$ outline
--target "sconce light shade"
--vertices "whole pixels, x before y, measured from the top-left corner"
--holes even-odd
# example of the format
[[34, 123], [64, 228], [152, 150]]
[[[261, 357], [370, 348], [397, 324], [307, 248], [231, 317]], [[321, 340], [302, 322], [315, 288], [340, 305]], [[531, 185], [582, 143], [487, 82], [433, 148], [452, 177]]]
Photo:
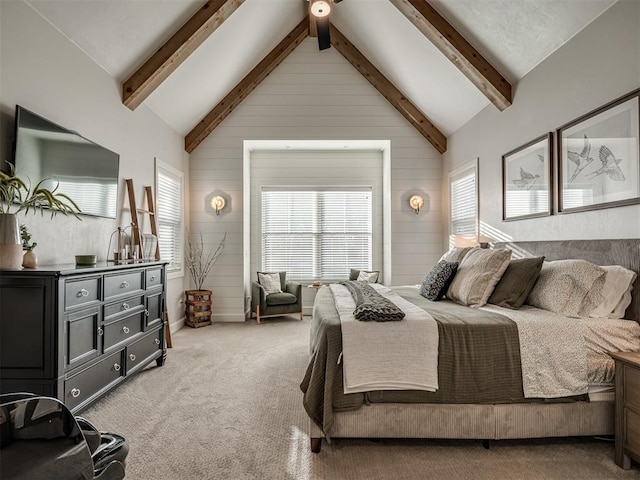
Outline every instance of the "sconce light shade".
[[331, 8], [329, 0], [312, 0], [311, 9], [311, 14], [318, 18], [322, 18], [327, 16], [330, 12]]
[[221, 196], [217, 195], [212, 197], [210, 203], [211, 207], [215, 210], [217, 216], [220, 212], [226, 205], [226, 200]]
[[410, 197], [409, 202], [410, 207], [414, 210], [416, 214], [418, 214], [420, 210], [424, 205], [424, 199], [421, 195], [417, 194], [415, 194]]

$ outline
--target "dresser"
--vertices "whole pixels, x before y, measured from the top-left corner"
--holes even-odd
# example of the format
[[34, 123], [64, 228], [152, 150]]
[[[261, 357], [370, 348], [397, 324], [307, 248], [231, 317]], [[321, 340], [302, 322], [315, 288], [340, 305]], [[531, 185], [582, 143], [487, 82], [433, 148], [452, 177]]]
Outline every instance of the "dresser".
[[162, 367], [167, 356], [164, 337], [166, 268], [165, 262], [116, 265], [106, 264], [93, 267], [81, 267], [73, 265], [42, 266], [34, 269], [0, 271], [0, 393], [29, 392], [54, 397], [64, 402], [73, 413], [79, 412], [152, 362]]
[[628, 470], [631, 466], [631, 460], [640, 463], [640, 353], [624, 352], [609, 353], [615, 361], [615, 386], [616, 408], [615, 431], [616, 465]]

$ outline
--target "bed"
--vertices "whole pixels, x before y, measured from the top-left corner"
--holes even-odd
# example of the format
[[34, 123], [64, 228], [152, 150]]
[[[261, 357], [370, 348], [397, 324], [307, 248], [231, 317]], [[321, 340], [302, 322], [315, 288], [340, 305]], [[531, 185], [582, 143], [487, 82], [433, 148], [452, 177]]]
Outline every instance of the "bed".
[[[610, 435], [614, 433], [614, 402], [612, 393], [593, 392], [547, 399], [524, 398], [521, 385], [503, 389], [507, 381], [500, 377], [492, 379], [501, 387], [483, 385], [484, 396], [476, 402], [463, 387], [452, 394], [445, 388], [435, 392], [378, 391], [344, 394], [343, 386], [341, 330], [339, 321], [322, 319], [323, 303], [331, 293], [322, 288], [318, 293], [311, 329], [311, 361], [301, 385], [304, 395], [303, 404], [310, 418], [309, 434], [312, 452], [320, 452], [322, 438], [440, 438], [494, 440], [503, 439], [577, 436]], [[626, 240], [588, 240], [496, 243], [493, 248], [510, 248], [515, 258], [545, 255], [547, 261], [566, 259], [583, 259], [598, 265], [620, 265], [636, 273], [640, 272], [640, 239]], [[493, 309], [473, 309], [454, 304], [451, 308], [456, 322], [474, 323]], [[631, 303], [623, 316], [627, 321], [640, 322], [640, 278], [635, 278]], [[500, 327], [498, 345], [509, 345], [509, 335], [513, 335], [513, 329]], [[412, 300], [410, 288], [398, 289], [405, 298]], [[447, 368], [448, 362], [440, 351], [441, 367]], [[432, 301], [436, 310], [445, 308]], [[502, 311], [494, 319], [499, 325]], [[633, 327], [637, 332], [637, 324], [629, 322]], [[498, 359], [503, 352], [495, 351]], [[505, 357], [506, 364], [512, 361]]]

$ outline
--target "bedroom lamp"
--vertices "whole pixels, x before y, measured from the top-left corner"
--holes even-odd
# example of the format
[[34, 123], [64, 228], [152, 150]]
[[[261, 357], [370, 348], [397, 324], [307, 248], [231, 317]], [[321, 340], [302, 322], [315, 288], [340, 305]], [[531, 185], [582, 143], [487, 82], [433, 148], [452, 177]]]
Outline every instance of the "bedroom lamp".
[[487, 248], [488, 244], [494, 242], [495, 240], [489, 237], [483, 235], [467, 234], [455, 234], [450, 236], [450, 241], [454, 247], [472, 247], [479, 246], [483, 248]]
[[218, 195], [212, 197], [210, 202], [211, 208], [215, 209], [216, 215], [219, 215], [220, 211], [224, 208], [226, 204], [226, 200], [222, 196]]
[[410, 207], [413, 209], [416, 214], [417, 215], [422, 207], [424, 206], [424, 199], [421, 195], [417, 194], [415, 194], [410, 197], [409, 202]]

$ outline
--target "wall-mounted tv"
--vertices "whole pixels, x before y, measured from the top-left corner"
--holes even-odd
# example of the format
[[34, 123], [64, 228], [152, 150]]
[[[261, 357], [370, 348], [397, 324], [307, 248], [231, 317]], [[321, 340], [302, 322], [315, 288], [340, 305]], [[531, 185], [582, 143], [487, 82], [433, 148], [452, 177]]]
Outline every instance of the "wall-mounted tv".
[[117, 212], [119, 155], [83, 137], [76, 132], [68, 130], [22, 107], [17, 104], [15, 118], [15, 136], [13, 161], [17, 175], [24, 179], [28, 179], [33, 187], [42, 179], [52, 179], [43, 186], [51, 189], [58, 185], [58, 192], [67, 194], [78, 204], [82, 214], [116, 219]]

